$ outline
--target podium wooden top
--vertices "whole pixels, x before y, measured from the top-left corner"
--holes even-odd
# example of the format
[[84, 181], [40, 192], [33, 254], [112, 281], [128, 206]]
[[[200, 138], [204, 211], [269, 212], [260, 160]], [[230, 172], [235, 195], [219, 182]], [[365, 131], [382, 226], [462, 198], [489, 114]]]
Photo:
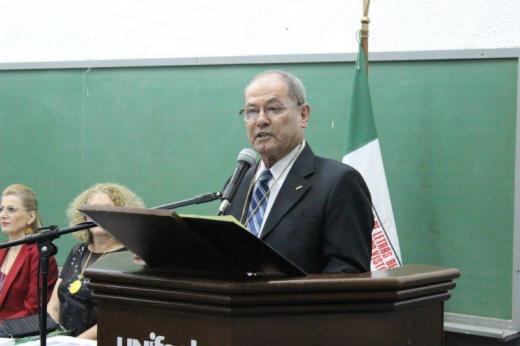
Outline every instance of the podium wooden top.
[[128, 252], [109, 254], [86, 270], [85, 275], [90, 278], [90, 286], [94, 291], [94, 298], [101, 302], [117, 303], [128, 302], [145, 306], [156, 306], [162, 309], [172, 309], [196, 312], [207, 312], [226, 315], [246, 315], [264, 313], [267, 305], [270, 312], [283, 313], [319, 312], [335, 310], [340, 311], [388, 311], [433, 302], [445, 301], [450, 298], [449, 290], [455, 287], [453, 280], [460, 275], [457, 269], [424, 265], [411, 265], [383, 271], [359, 274], [316, 274], [294, 278], [269, 278], [255, 277], [235, 279], [211, 279], [199, 277], [182, 277], [165, 269], [151, 268], [134, 263], [132, 254]]
[[211, 279], [199, 277], [183, 277], [164, 268], [151, 268], [134, 262], [132, 253], [127, 252], [111, 254], [100, 260], [86, 270], [86, 275], [96, 282], [108, 282], [127, 284], [134, 284], [138, 282], [141, 287], [148, 287], [179, 288], [196, 286], [201, 290], [224, 291], [228, 292], [239, 291], [259, 291], [271, 290], [276, 291], [295, 290], [332, 290], [336, 289], [347, 290], [396, 290], [443, 282], [450, 282], [461, 275], [457, 269], [452, 268], [424, 265], [408, 265], [398, 268], [380, 271], [357, 274], [314, 274], [302, 277], [292, 278], [269, 278], [255, 277], [236, 279]]

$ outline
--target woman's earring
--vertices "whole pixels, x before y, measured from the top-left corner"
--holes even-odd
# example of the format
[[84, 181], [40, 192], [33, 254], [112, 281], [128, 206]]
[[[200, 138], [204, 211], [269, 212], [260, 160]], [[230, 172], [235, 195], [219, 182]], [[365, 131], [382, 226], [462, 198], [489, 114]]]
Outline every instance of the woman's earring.
[[28, 235], [33, 234], [33, 230], [31, 226], [30, 228], [30, 224], [29, 226], [28, 224], [25, 230], [25, 235]]

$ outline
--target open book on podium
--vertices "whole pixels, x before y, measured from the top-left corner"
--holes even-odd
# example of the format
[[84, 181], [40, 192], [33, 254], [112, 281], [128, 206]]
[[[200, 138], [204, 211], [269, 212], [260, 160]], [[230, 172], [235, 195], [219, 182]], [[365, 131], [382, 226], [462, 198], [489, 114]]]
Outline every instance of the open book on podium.
[[80, 210], [117, 239], [129, 250], [143, 259], [149, 267], [162, 268], [181, 274], [228, 278], [237, 278], [251, 276], [302, 276], [306, 273], [260, 239], [250, 233], [232, 216], [212, 216], [180, 215], [171, 210], [99, 206], [83, 206]]

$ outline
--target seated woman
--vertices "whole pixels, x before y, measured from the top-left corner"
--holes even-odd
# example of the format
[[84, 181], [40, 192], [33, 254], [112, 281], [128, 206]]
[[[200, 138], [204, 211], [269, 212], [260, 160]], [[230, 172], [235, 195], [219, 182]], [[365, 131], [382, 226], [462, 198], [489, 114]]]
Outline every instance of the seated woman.
[[[38, 313], [38, 295], [39, 251], [36, 244], [23, 244], [8, 248], [0, 249], [0, 320], [19, 318]], [[37, 233], [41, 226], [36, 195], [29, 187], [21, 184], [15, 184], [6, 188], [3, 192], [0, 205], [0, 223], [2, 230], [7, 236], [9, 241], [19, 240], [29, 234]], [[58, 276], [58, 271], [55, 259], [51, 257], [49, 263], [48, 284], [48, 293], [52, 292]]]
[[[59, 322], [65, 329], [69, 330], [71, 335], [91, 339], [97, 339], [97, 326], [96, 303], [91, 299], [92, 292], [87, 285], [88, 281], [83, 275], [85, 269], [101, 258], [113, 252], [125, 250], [122, 244], [99, 226], [91, 229], [74, 233], [81, 242], [72, 248], [64, 265], [57, 283], [52, 294], [47, 311], [54, 320]], [[86, 217], [77, 210], [84, 205], [116, 206], [131, 207], [143, 207], [144, 205], [141, 199], [131, 191], [121, 185], [110, 183], [96, 184], [82, 193], [72, 202], [67, 212], [71, 226], [86, 221]]]

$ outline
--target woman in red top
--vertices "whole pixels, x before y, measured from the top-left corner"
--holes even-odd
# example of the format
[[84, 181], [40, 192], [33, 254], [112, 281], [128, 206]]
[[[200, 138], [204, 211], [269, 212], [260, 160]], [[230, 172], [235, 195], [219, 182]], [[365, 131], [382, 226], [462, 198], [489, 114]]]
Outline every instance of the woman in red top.
[[[39, 255], [37, 245], [33, 244], [29, 245], [25, 244], [8, 248], [0, 249], [0, 320], [24, 317], [38, 312], [38, 277]], [[15, 184], [6, 188], [3, 192], [0, 204], [0, 225], [2, 230], [7, 236], [9, 241], [21, 239], [26, 235], [36, 233], [41, 226], [38, 211], [38, 205], [35, 193], [27, 186], [20, 184]], [[58, 275], [57, 265], [53, 256], [49, 262], [48, 286], [49, 298]]]

